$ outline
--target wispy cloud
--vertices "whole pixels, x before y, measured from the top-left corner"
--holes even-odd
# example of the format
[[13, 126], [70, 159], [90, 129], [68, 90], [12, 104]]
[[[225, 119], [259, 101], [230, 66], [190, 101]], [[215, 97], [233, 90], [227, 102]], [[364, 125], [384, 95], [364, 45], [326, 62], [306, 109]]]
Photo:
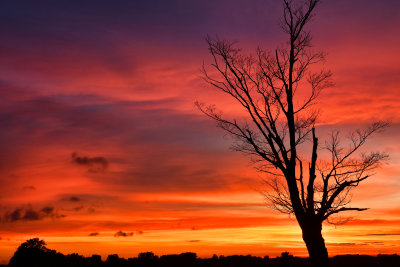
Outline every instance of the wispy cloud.
[[88, 171], [93, 172], [99, 172], [104, 171], [107, 169], [109, 162], [103, 157], [98, 156], [96, 157], [80, 156], [75, 152], [71, 155], [73, 162], [79, 165], [85, 166], [88, 167]]
[[29, 221], [33, 221], [40, 220], [47, 218], [51, 218], [58, 219], [67, 216], [63, 214], [59, 214], [54, 207], [50, 206], [46, 206], [40, 209], [35, 209], [30, 205], [28, 205], [23, 207], [17, 208], [11, 211], [7, 211], [3, 216], [2, 221], [5, 222]]
[[92, 232], [94, 233], [89, 233], [88, 237], [89, 236], [93, 236], [91, 237], [96, 236], [97, 236], [100, 234], [97, 232]]
[[124, 232], [120, 230], [121, 231], [116, 232], [114, 235], [114, 237], [126, 237], [133, 236], [133, 232]]

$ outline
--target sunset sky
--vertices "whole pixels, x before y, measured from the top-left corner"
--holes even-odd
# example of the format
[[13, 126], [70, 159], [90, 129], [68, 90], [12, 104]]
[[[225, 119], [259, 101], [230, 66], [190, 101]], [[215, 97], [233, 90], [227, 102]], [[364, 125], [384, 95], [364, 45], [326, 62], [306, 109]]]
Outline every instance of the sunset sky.
[[[277, 256], [284, 250], [301, 257], [308, 255], [295, 219], [268, 208], [260, 191], [268, 190], [261, 180], [268, 178], [256, 172], [247, 156], [231, 150], [232, 140], [194, 106], [196, 100], [215, 105], [229, 114], [238, 112], [231, 99], [208, 85], [201, 79], [200, 66], [210, 61], [205, 38], [207, 34], [234, 41], [248, 53], [260, 46], [272, 50], [287, 40], [278, 25], [282, 10], [279, 0], [180, 0], [114, 1], [26, 0], [1, 2], [0, 15], [0, 263], [7, 263], [20, 243], [35, 236], [44, 239], [49, 247], [63, 253], [100, 254], [105, 258], [109, 253], [131, 258], [144, 250], [162, 254], [192, 251], [201, 256], [244, 254]], [[354, 191], [353, 206], [371, 208], [364, 212], [342, 214], [353, 219], [341, 226], [324, 225], [324, 235], [330, 255], [349, 253], [371, 254], [400, 252], [400, 36], [400, 0], [337, 0], [322, 2], [308, 28], [312, 31], [314, 48], [327, 52], [326, 67], [332, 70], [335, 87], [324, 90], [319, 99], [320, 116], [317, 131], [322, 143], [332, 129], [341, 130], [344, 139], [350, 131], [378, 120], [390, 121], [391, 125], [386, 131], [371, 138], [366, 148], [386, 152], [391, 157], [375, 175]]]

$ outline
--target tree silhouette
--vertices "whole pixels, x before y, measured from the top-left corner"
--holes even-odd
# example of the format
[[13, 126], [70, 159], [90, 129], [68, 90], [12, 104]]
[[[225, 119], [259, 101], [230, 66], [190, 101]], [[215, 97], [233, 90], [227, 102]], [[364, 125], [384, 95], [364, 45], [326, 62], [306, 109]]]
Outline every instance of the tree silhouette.
[[39, 267], [52, 266], [62, 266], [61, 263], [65, 260], [63, 255], [53, 250], [47, 248], [45, 241], [41, 240], [38, 238], [34, 238], [28, 240], [20, 245], [17, 250], [14, 254], [10, 261], [8, 266], [14, 266], [18, 267], [27, 266], [35, 266]]
[[[207, 37], [208, 48], [212, 58], [210, 66], [203, 65], [204, 79], [211, 85], [232, 97], [244, 110], [249, 120], [232, 119], [224, 116], [213, 107], [196, 102], [200, 110], [218, 123], [218, 125], [237, 140], [232, 148], [252, 156], [258, 170], [267, 173], [270, 177], [266, 182], [271, 186], [273, 193], [268, 192], [264, 194], [276, 210], [286, 213], [294, 214], [302, 230], [302, 237], [307, 247], [312, 266], [328, 266], [328, 254], [322, 234], [322, 223], [329, 220], [330, 216], [345, 211], [361, 211], [366, 209], [350, 207], [350, 190], [358, 186], [360, 182], [365, 181], [387, 156], [378, 152], [363, 153], [359, 156], [355, 155], [365, 143], [368, 137], [387, 126], [385, 122], [375, 122], [365, 129], [355, 131], [345, 143], [341, 142], [338, 131], [333, 132], [323, 147], [319, 144], [315, 128], [318, 112], [313, 106], [322, 89], [332, 86], [331, 72], [325, 69], [315, 70], [319, 63], [324, 62], [324, 53], [311, 50], [311, 35], [305, 28], [312, 18], [314, 9], [320, 0], [307, 0], [299, 1], [283, 0], [283, 15], [281, 27], [288, 37], [287, 44], [270, 53], [258, 47], [255, 55], [245, 55], [231, 42]], [[329, 160], [318, 160], [318, 154], [324, 148], [329, 154]], [[305, 88], [310, 95], [304, 99], [297, 93]]]

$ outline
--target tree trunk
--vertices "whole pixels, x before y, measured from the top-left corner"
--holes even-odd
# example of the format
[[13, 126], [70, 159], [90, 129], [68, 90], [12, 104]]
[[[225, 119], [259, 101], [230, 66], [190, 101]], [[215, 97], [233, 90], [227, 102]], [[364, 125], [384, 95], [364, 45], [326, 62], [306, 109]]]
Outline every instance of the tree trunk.
[[312, 267], [322, 267], [329, 266], [329, 261], [328, 254], [322, 234], [322, 224], [320, 223], [314, 224], [316, 223], [308, 223], [302, 226], [303, 239], [307, 247], [311, 264]]

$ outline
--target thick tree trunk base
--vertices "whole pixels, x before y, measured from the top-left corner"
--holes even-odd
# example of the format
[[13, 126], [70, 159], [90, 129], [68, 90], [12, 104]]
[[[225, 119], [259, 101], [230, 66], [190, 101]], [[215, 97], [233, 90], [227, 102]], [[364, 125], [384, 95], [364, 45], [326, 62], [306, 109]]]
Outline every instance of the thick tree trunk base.
[[307, 247], [309, 255], [310, 261], [312, 267], [325, 267], [329, 266], [329, 261], [328, 254], [323, 237], [321, 232], [322, 230], [322, 224], [315, 227], [311, 225], [306, 225], [308, 226], [302, 227], [303, 235], [303, 239]]

